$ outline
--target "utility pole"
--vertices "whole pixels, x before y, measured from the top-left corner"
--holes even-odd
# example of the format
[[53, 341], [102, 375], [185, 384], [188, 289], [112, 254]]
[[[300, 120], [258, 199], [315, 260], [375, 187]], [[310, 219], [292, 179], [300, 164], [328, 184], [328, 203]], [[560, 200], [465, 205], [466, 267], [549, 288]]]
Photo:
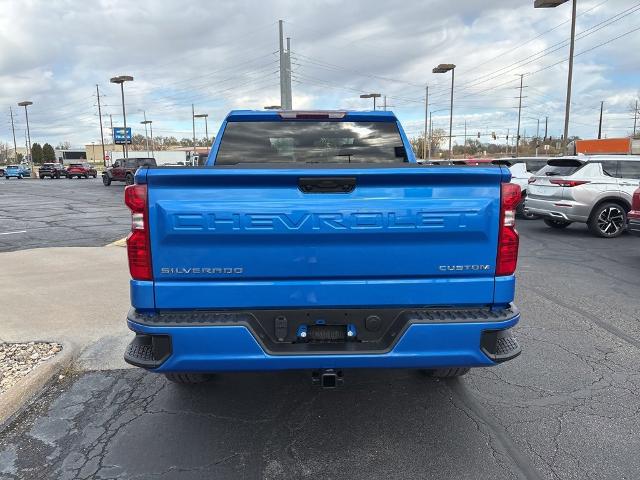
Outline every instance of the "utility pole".
[[99, 113], [100, 129], [101, 136], [102, 154], [103, 165], [106, 167], [105, 152], [104, 140], [103, 129], [102, 119], [101, 112], [101, 107], [100, 98], [99, 87], [96, 83], [97, 100]]
[[383, 110], [386, 111], [387, 109], [387, 97], [388, 96], [384, 95], [383, 102]]
[[[193, 142], [194, 156], [195, 156], [197, 152], [196, 145], [195, 126], [195, 117], [194, 104], [192, 104], [192, 118], [193, 138]], [[193, 159], [192, 157], [192, 161], [193, 163]]]
[[508, 156], [509, 152], [509, 129], [507, 129], [506, 142], [506, 153]]
[[150, 132], [151, 138], [151, 154], [153, 158], [154, 156], [154, 151], [153, 134], [152, 123], [153, 122], [149, 121]]
[[540, 120], [538, 117], [537, 122], [536, 139], [535, 154], [536, 158], [538, 156], [539, 140], [539, 132], [540, 124]]
[[281, 100], [280, 104], [282, 109], [286, 111], [286, 92], [284, 80], [285, 76], [285, 66], [284, 51], [283, 28], [283, 21], [279, 19], [279, 65], [280, 87], [280, 92]]
[[519, 148], [520, 132], [521, 114], [522, 100], [523, 78], [524, 74], [519, 74], [520, 78], [520, 87], [518, 111], [518, 122], [517, 126], [516, 145], [516, 149], [515, 153], [516, 159], [519, 155]]
[[464, 138], [463, 153], [463, 157], [465, 156], [466, 152], [467, 131], [467, 123], [465, 118], [464, 125]]
[[603, 109], [603, 101], [601, 101], [600, 115], [599, 119], [598, 138], [599, 139], [601, 139], [602, 127]]
[[567, 154], [568, 133], [569, 127], [570, 107], [571, 99], [572, 79], [573, 67], [574, 51], [575, 35], [576, 13], [577, 0], [572, 0], [572, 16], [569, 60], [568, 73], [567, 88], [565, 112], [564, 127], [564, 133], [562, 147], [563, 154]]
[[145, 140], [147, 156], [149, 156], [149, 147], [148, 132], [146, 115], [146, 111], [144, 109], [143, 112], [144, 120], [142, 123], [144, 124], [145, 130]]
[[291, 70], [291, 41], [290, 37], [287, 37], [286, 42], [287, 47], [286, 58], [286, 84], [285, 82], [287, 93], [287, 105], [289, 110], [292, 110], [292, 93]]
[[[12, 107], [10, 106], [11, 123], [12, 129], [13, 138], [14, 150], [14, 159], [17, 159], [17, 147], [15, 134], [14, 117], [13, 119]], [[634, 124], [634, 134], [635, 132], [635, 122]]]
[[283, 21], [279, 19], [279, 50], [280, 80], [281, 108], [284, 110], [292, 110], [291, 93], [291, 82], [290, 49], [290, 38], [287, 38], [287, 50], [285, 53], [284, 46]]
[[547, 138], [548, 122], [548, 116], [546, 116], [545, 119], [545, 127], [544, 140], [546, 143]]
[[[634, 121], [633, 134], [635, 138], [636, 132], [637, 117], [638, 111], [638, 102], [637, 99], [635, 103], [634, 116]], [[14, 139], [14, 144], [15, 142], [15, 137]]]
[[[428, 108], [429, 92], [429, 88], [427, 84], [426, 86], [425, 103], [425, 124], [423, 148], [423, 153], [422, 158], [424, 159], [426, 158], [427, 142], [428, 118]], [[429, 151], [430, 149], [430, 144], [429, 146]], [[385, 98], [386, 100], [386, 95]]]
[[432, 112], [429, 112], [429, 128], [428, 149], [428, 158], [430, 161], [431, 157], [431, 147], [433, 131], [432, 116]]

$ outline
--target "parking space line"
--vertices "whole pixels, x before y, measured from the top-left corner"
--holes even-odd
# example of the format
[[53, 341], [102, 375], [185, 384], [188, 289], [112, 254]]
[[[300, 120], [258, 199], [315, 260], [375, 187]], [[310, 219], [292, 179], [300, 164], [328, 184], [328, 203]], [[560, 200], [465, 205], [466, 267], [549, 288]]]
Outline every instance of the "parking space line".
[[24, 230], [20, 230], [22, 231], [16, 231], [4, 232], [0, 232], [0, 235], [9, 235], [16, 234], [25, 233], [28, 231]]

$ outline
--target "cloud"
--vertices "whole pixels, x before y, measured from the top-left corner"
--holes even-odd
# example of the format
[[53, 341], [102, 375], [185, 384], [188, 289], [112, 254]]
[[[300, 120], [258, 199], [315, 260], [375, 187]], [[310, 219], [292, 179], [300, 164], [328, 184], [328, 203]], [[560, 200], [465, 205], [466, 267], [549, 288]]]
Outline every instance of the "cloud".
[[[99, 84], [103, 102], [104, 124], [121, 122], [120, 91], [108, 78], [122, 73], [136, 78], [125, 86], [129, 124], [142, 131], [143, 109], [154, 122], [154, 133], [187, 137], [191, 127], [191, 103], [198, 112], [207, 112], [212, 133], [230, 108], [256, 108], [279, 103], [277, 21], [281, 17], [292, 43], [294, 108], [370, 108], [370, 101], [358, 99], [359, 93], [375, 91], [383, 94], [411, 133], [420, 131], [424, 122], [424, 85], [429, 82], [432, 110], [448, 109], [450, 76], [431, 74], [432, 67], [443, 62], [457, 64], [453, 128], [459, 131], [466, 119], [469, 131], [516, 129], [517, 73], [532, 73], [525, 77], [523, 127], [534, 129], [538, 118], [549, 117], [550, 129], [556, 136], [562, 128], [567, 62], [548, 67], [567, 58], [569, 4], [553, 9], [534, 10], [531, 0], [446, 1], [410, 2], [315, 0], [301, 3], [292, 0], [207, 2], [102, 0], [98, 2], [63, 0], [20, 2], [0, 0], [0, 101], [8, 118], [8, 106], [26, 98], [32, 100], [32, 136], [40, 141], [83, 143], [99, 140], [95, 84]], [[591, 135], [600, 100], [605, 100], [612, 119], [610, 134], [626, 134], [627, 105], [638, 89], [636, 82], [640, 51], [628, 47], [640, 41], [640, 31], [576, 58], [572, 110], [572, 134]], [[578, 33], [586, 30], [630, 7], [619, 1], [587, 0], [579, 2]], [[591, 48], [634, 27], [639, 13], [632, 13], [576, 42], [576, 52]], [[7, 121], [1, 122], [0, 139], [8, 141], [11, 135]], [[433, 113], [437, 122], [447, 123], [448, 110]], [[18, 115], [18, 129], [25, 128]]]

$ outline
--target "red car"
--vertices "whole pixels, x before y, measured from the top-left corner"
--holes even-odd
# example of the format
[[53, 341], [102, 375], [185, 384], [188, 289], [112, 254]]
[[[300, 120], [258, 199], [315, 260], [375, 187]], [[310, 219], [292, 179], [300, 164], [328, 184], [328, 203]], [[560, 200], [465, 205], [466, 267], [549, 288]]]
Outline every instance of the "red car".
[[631, 210], [627, 214], [627, 218], [628, 224], [627, 228], [630, 233], [635, 235], [640, 236], [640, 188], [635, 190], [632, 199], [632, 203]]
[[67, 170], [67, 178], [71, 179], [71, 178], [75, 177], [80, 178], [89, 178], [90, 175], [94, 178], [97, 178], [97, 171], [94, 167], [87, 163], [79, 163], [77, 164], [70, 164]]

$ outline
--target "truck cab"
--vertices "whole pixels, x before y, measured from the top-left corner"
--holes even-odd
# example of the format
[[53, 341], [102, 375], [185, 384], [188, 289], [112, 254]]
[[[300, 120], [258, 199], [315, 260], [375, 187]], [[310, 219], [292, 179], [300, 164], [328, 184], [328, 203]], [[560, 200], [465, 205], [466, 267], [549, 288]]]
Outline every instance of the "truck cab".
[[513, 224], [521, 188], [511, 183], [509, 170], [502, 165], [470, 166], [418, 165], [402, 127], [393, 112], [271, 111], [232, 111], [222, 124], [205, 167], [142, 167], [135, 174], [135, 184], [125, 188], [125, 200], [132, 213], [132, 232], [127, 240], [131, 276], [131, 307], [126, 322], [135, 335], [126, 352], [125, 361], [182, 383], [202, 381], [211, 373], [223, 371], [304, 369], [321, 373], [317, 378], [329, 385], [340, 380], [342, 368], [417, 368], [445, 378], [462, 375], [472, 367], [493, 366], [516, 357], [521, 349], [511, 330], [521, 316], [513, 304], [518, 236]]

